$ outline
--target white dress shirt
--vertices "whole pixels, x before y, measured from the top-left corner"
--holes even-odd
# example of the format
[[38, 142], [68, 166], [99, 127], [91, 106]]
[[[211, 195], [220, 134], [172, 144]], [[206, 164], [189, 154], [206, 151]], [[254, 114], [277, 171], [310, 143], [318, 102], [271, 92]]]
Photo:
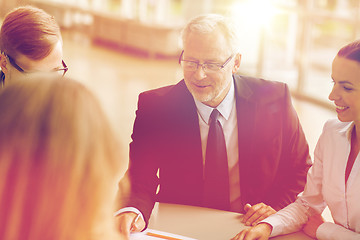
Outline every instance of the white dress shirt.
[[273, 228], [271, 236], [288, 233], [300, 230], [303, 225], [313, 213], [321, 213], [327, 205], [331, 213], [335, 223], [326, 222], [320, 225], [316, 233], [317, 239], [360, 239], [360, 155], [357, 156], [348, 179], [347, 183], [345, 183], [345, 171], [351, 147], [350, 136], [354, 127], [353, 123], [343, 122], [336, 119], [327, 121], [317, 144], [315, 151], [314, 163], [308, 172], [306, 185], [303, 193], [299, 194], [299, 198], [293, 203], [263, 221], [271, 224]]
[[[238, 159], [239, 161], [238, 146], [238, 132], [237, 119], [235, 95], [234, 83], [232, 80], [230, 89], [228, 93], [222, 102], [218, 105], [216, 109], [220, 112], [219, 120], [223, 129], [226, 146], [228, 163], [229, 173], [230, 199], [230, 205], [231, 211], [242, 212], [243, 208], [240, 198], [240, 189], [239, 166]], [[205, 167], [205, 160], [207, 141], [209, 129], [209, 122], [210, 116], [214, 108], [212, 108], [200, 102], [194, 98], [199, 118], [199, 122], [203, 157], [203, 164]]]

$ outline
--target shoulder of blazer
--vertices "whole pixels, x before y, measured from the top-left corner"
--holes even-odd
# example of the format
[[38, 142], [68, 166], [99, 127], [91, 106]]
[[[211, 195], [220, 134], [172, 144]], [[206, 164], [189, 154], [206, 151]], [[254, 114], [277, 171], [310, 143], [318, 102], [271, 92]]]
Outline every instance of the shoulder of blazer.
[[181, 81], [174, 85], [171, 85], [143, 92], [139, 95], [138, 108], [151, 109], [155, 111], [163, 111], [177, 109], [177, 110], [188, 109], [193, 107], [196, 108], [193, 98], [191, 94], [188, 90], [183, 79]]
[[348, 134], [349, 128], [351, 128], [354, 123], [352, 122], [341, 122], [338, 118], [334, 118], [326, 121], [323, 127], [323, 133], [336, 132], [334, 133], [344, 134]]
[[237, 92], [238, 97], [242, 97], [250, 101], [255, 101], [258, 103], [266, 103], [275, 101], [286, 98], [288, 97], [289, 93], [288, 86], [284, 83], [275, 81], [271, 81], [263, 79], [251, 77], [246, 76], [234, 75], [235, 84]]

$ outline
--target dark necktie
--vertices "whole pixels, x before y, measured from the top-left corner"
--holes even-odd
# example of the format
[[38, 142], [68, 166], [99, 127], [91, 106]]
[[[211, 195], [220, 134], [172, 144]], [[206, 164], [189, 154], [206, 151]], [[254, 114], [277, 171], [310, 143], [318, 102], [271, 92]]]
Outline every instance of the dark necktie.
[[204, 176], [204, 203], [206, 207], [207, 207], [225, 210], [230, 210], [229, 189], [229, 182], [228, 165], [226, 147], [223, 131], [220, 123], [218, 119], [220, 113], [219, 113], [217, 109], [214, 109], [210, 117], [210, 124], [207, 143], [206, 152]]

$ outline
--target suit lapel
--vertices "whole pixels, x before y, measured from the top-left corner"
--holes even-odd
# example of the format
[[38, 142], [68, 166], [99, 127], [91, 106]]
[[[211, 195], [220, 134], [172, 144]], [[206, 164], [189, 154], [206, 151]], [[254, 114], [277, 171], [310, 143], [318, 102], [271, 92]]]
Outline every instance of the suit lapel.
[[197, 159], [201, 160], [200, 162], [202, 163], [201, 139], [200, 133], [199, 122], [196, 106], [193, 98], [190, 92], [189, 92], [184, 84], [184, 88], [182, 91], [185, 96], [179, 98], [183, 100], [179, 105], [178, 113], [180, 114], [178, 118], [178, 122], [177, 124], [179, 128], [178, 130], [178, 134], [184, 137], [181, 142], [186, 145], [188, 150], [191, 149], [192, 155]]
[[237, 112], [238, 134], [239, 167], [240, 177], [240, 183], [241, 197], [244, 204], [247, 203], [253, 194], [253, 190], [251, 184], [253, 176], [252, 172], [254, 167], [253, 165], [254, 163], [250, 160], [252, 159], [253, 151], [256, 151], [253, 141], [255, 129], [255, 121], [257, 104], [252, 98], [253, 93], [250, 87], [246, 83], [240, 76], [234, 75], [235, 84], [235, 88], [236, 106]]
[[196, 106], [193, 98], [191, 94], [188, 90], [183, 80], [179, 85], [173, 96], [176, 102], [177, 109], [175, 109], [176, 118], [174, 118], [174, 136], [175, 142], [174, 146], [179, 149], [177, 158], [182, 162], [178, 167], [184, 167], [182, 170], [178, 169], [185, 177], [185, 181], [188, 188], [186, 191], [193, 196], [195, 203], [193, 204], [201, 204], [202, 198], [203, 174], [203, 163], [201, 139], [200, 133], [199, 122]]

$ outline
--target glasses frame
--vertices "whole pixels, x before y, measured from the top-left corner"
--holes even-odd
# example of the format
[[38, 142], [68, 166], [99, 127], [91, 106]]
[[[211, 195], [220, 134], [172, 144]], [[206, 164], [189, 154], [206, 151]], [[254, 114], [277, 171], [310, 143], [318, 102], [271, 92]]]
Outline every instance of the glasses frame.
[[[181, 62], [189, 62], [197, 64], [197, 66], [195, 70], [192, 71], [196, 71], [200, 65], [204, 72], [209, 72], [209, 69], [209, 68], [204, 67], [209, 63], [204, 63], [200, 64], [199, 62], [195, 61], [186, 60], [182, 59], [184, 51], [183, 49], [180, 55], [179, 60], [178, 59], [180, 66], [181, 64]], [[220, 68], [217, 70], [210, 70], [211, 71], [218, 71], [224, 68], [230, 61], [235, 55], [236, 54], [231, 54], [231, 55], [221, 66], [220, 63], [211, 63], [216, 65]]]
[[[24, 73], [28, 73], [19, 66], [12, 57], [4, 53], [4, 54], [8, 59], [11, 65], [16, 68], [19, 72]], [[62, 77], [63, 76], [64, 76], [68, 70], [68, 68], [65, 62], [63, 61], [65, 60], [62, 60], [62, 64], [63, 68], [58, 69], [54, 70], [54, 72], [63, 71]]]

